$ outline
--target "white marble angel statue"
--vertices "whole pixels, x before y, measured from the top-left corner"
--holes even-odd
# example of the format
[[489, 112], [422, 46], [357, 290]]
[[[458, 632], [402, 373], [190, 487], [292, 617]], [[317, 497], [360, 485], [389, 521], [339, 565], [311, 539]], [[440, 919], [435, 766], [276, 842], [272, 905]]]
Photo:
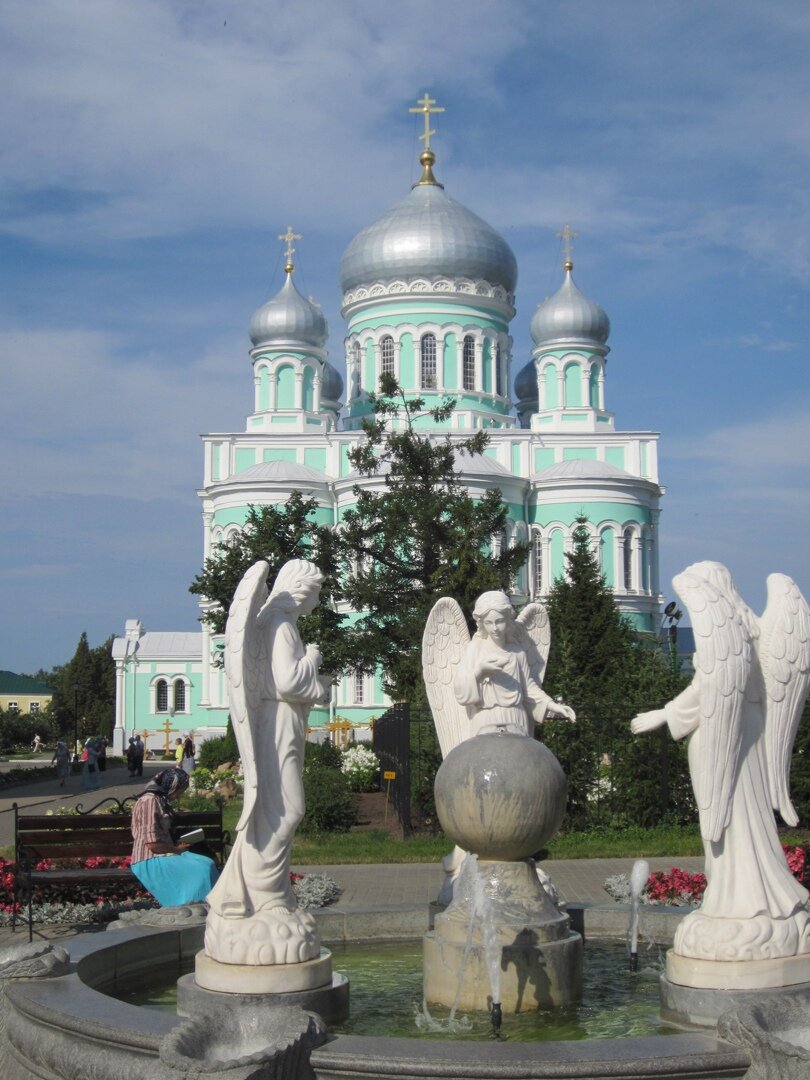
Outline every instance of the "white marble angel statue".
[[424, 678], [443, 758], [460, 742], [477, 734], [502, 730], [529, 736], [546, 715], [559, 716], [574, 721], [574, 710], [553, 700], [541, 688], [550, 642], [548, 616], [542, 604], [528, 604], [517, 618], [508, 596], [502, 591], [489, 591], [479, 597], [472, 613], [478, 627], [471, 639], [461, 607], [453, 598], [441, 598], [430, 611], [423, 637], [422, 657]]
[[[508, 596], [502, 591], [489, 591], [479, 596], [472, 614], [478, 627], [471, 639], [461, 607], [453, 598], [441, 598], [430, 612], [423, 636], [422, 659], [425, 684], [443, 758], [459, 743], [479, 734], [502, 731], [529, 737], [548, 714], [575, 721], [574, 710], [550, 698], [541, 688], [550, 644], [550, 629], [546, 608], [537, 602], [527, 605], [517, 618]], [[458, 847], [442, 861], [447, 875], [438, 899], [447, 904], [466, 852]], [[538, 868], [538, 876], [551, 896], [553, 887], [544, 872]]]
[[810, 953], [810, 915], [807, 890], [791, 875], [778, 837], [773, 810], [777, 809], [788, 824], [798, 823], [789, 795], [790, 758], [798, 724], [810, 686], [810, 609], [794, 582], [783, 574], [772, 574], [767, 578], [768, 600], [764, 613], [758, 620], [737, 592], [727, 568], [716, 562], [699, 562], [675, 577], [672, 583], [690, 615], [695, 638], [695, 678], [681, 694], [662, 709], [641, 714], [630, 723], [633, 733], [647, 732], [666, 724], [675, 740], [690, 736], [688, 756], [704, 847], [707, 885], [700, 909], [683, 919], [675, 935], [674, 952], [682, 956], [711, 961], [741, 961], [788, 957]]
[[[292, 840], [305, 811], [302, 777], [307, 719], [312, 704], [329, 700], [330, 683], [319, 675], [321, 656], [316, 646], [303, 644], [297, 626], [298, 618], [316, 609], [323, 576], [314, 563], [298, 559], [284, 563], [268, 596], [266, 561], [258, 562], [247, 571], [237, 589], [229, 613], [225, 636], [225, 669], [229, 687], [230, 711], [244, 773], [244, 802], [234, 845], [220, 877], [207, 899], [210, 905], [205, 942], [207, 956], [225, 963], [259, 964], [299, 962], [319, 953], [311, 917], [299, 910], [290, 883], [289, 865]], [[240, 925], [250, 919], [248, 930]]]

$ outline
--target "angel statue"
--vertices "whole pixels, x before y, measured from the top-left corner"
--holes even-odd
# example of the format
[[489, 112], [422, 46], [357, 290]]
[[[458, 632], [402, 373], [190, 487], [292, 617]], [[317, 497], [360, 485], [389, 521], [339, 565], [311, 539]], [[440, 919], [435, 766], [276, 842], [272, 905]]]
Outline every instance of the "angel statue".
[[807, 890], [791, 875], [779, 840], [773, 810], [777, 810], [788, 824], [795, 825], [798, 819], [788, 794], [791, 753], [801, 713], [810, 688], [810, 609], [795, 583], [783, 574], [771, 574], [767, 580], [768, 601], [763, 615], [758, 619], [738, 594], [728, 570], [717, 562], [699, 562], [674, 577], [673, 584], [690, 615], [695, 638], [694, 679], [682, 693], [662, 709], [640, 714], [630, 724], [635, 735], [667, 724], [674, 739], [689, 736], [688, 757], [704, 846], [707, 884], [700, 909], [683, 919], [676, 933], [673, 953], [700, 960], [737, 961], [790, 957], [810, 953], [810, 913]]
[[330, 683], [319, 675], [321, 656], [316, 646], [303, 644], [297, 626], [298, 617], [311, 613], [317, 605], [324, 576], [313, 563], [296, 558], [283, 565], [268, 596], [267, 584], [268, 564], [261, 560], [246, 572], [236, 591], [227, 622], [225, 636], [225, 668], [229, 689], [230, 712], [244, 772], [244, 808], [236, 827], [237, 837], [219, 880], [207, 898], [210, 906], [204, 948], [210, 959], [232, 964], [267, 964], [300, 962], [318, 955], [319, 947], [312, 917], [300, 910], [290, 884], [290, 854], [293, 837], [305, 811], [302, 777], [308, 712], [314, 703], [329, 701]]
[[[459, 743], [479, 734], [501, 731], [528, 736], [549, 715], [575, 721], [573, 709], [552, 699], [541, 687], [550, 645], [550, 629], [546, 608], [537, 602], [527, 605], [517, 618], [508, 596], [500, 590], [481, 593], [472, 612], [477, 628], [471, 639], [461, 607], [453, 598], [441, 598], [431, 610], [424, 631], [422, 652], [423, 674], [443, 758]], [[458, 847], [443, 862], [448, 876], [439, 897], [442, 903], [450, 899], [453, 884], [466, 853]]]

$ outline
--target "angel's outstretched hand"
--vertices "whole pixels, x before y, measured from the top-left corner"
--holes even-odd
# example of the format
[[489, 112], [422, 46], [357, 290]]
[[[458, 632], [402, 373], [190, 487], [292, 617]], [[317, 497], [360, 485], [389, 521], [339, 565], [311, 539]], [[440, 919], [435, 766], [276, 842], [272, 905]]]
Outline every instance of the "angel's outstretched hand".
[[631, 722], [631, 732], [634, 734], [640, 734], [654, 730], [663, 725], [666, 721], [666, 715], [663, 709], [659, 709], [642, 713], [636, 716]]
[[567, 720], [573, 724], [576, 720], [576, 716], [575, 712], [572, 708], [561, 703], [555, 703], [555, 705], [549, 708], [549, 714]]

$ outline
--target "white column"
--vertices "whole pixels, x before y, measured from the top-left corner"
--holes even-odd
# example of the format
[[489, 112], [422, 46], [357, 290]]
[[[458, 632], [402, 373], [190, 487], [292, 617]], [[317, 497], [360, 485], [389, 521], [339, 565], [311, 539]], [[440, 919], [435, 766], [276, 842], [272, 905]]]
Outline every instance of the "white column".
[[278, 374], [275, 372], [269, 374], [268, 379], [268, 391], [268, 402], [270, 411], [274, 411], [277, 409], [278, 393]]
[[444, 356], [445, 340], [443, 334], [436, 333], [436, 392], [443, 393], [445, 389], [445, 369]]
[[598, 397], [600, 410], [605, 411], [605, 371], [603, 363], [600, 367], [598, 379]]
[[115, 717], [113, 736], [113, 754], [118, 755], [124, 755], [126, 742], [125, 735], [125, 696], [126, 692], [125, 665], [125, 660], [116, 660], [115, 664], [116, 674]]
[[478, 337], [474, 343], [475, 367], [475, 390], [483, 392], [483, 337]]
[[316, 374], [313, 381], [313, 411], [319, 414], [321, 407], [321, 379], [320, 374]]
[[295, 373], [295, 407], [300, 410], [303, 410], [303, 371], [299, 369]]

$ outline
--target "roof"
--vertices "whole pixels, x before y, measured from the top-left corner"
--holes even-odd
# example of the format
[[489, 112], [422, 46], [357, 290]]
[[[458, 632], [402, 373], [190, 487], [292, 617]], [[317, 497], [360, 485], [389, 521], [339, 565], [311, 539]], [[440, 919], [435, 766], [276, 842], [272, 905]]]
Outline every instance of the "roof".
[[[146, 632], [141, 635], [137, 643], [136, 657], [138, 660], [157, 659], [200, 660], [202, 656], [202, 633], [198, 632]], [[113, 656], [123, 658], [126, 651], [122, 648], [115, 649], [119, 644], [126, 645], [126, 639], [116, 637], [113, 647]]]
[[43, 681], [2, 669], [0, 673], [0, 694], [14, 694], [27, 695], [31, 694], [54, 695], [54, 690]]
[[221, 483], [246, 482], [283, 482], [293, 480], [308, 482], [324, 482], [327, 478], [325, 474], [309, 466], [290, 461], [269, 461], [259, 463], [231, 476]]
[[560, 479], [582, 480], [607, 479], [626, 479], [638, 480], [639, 478], [618, 467], [606, 462], [592, 459], [578, 458], [557, 463], [535, 474], [534, 479], [540, 481], [548, 481]]

